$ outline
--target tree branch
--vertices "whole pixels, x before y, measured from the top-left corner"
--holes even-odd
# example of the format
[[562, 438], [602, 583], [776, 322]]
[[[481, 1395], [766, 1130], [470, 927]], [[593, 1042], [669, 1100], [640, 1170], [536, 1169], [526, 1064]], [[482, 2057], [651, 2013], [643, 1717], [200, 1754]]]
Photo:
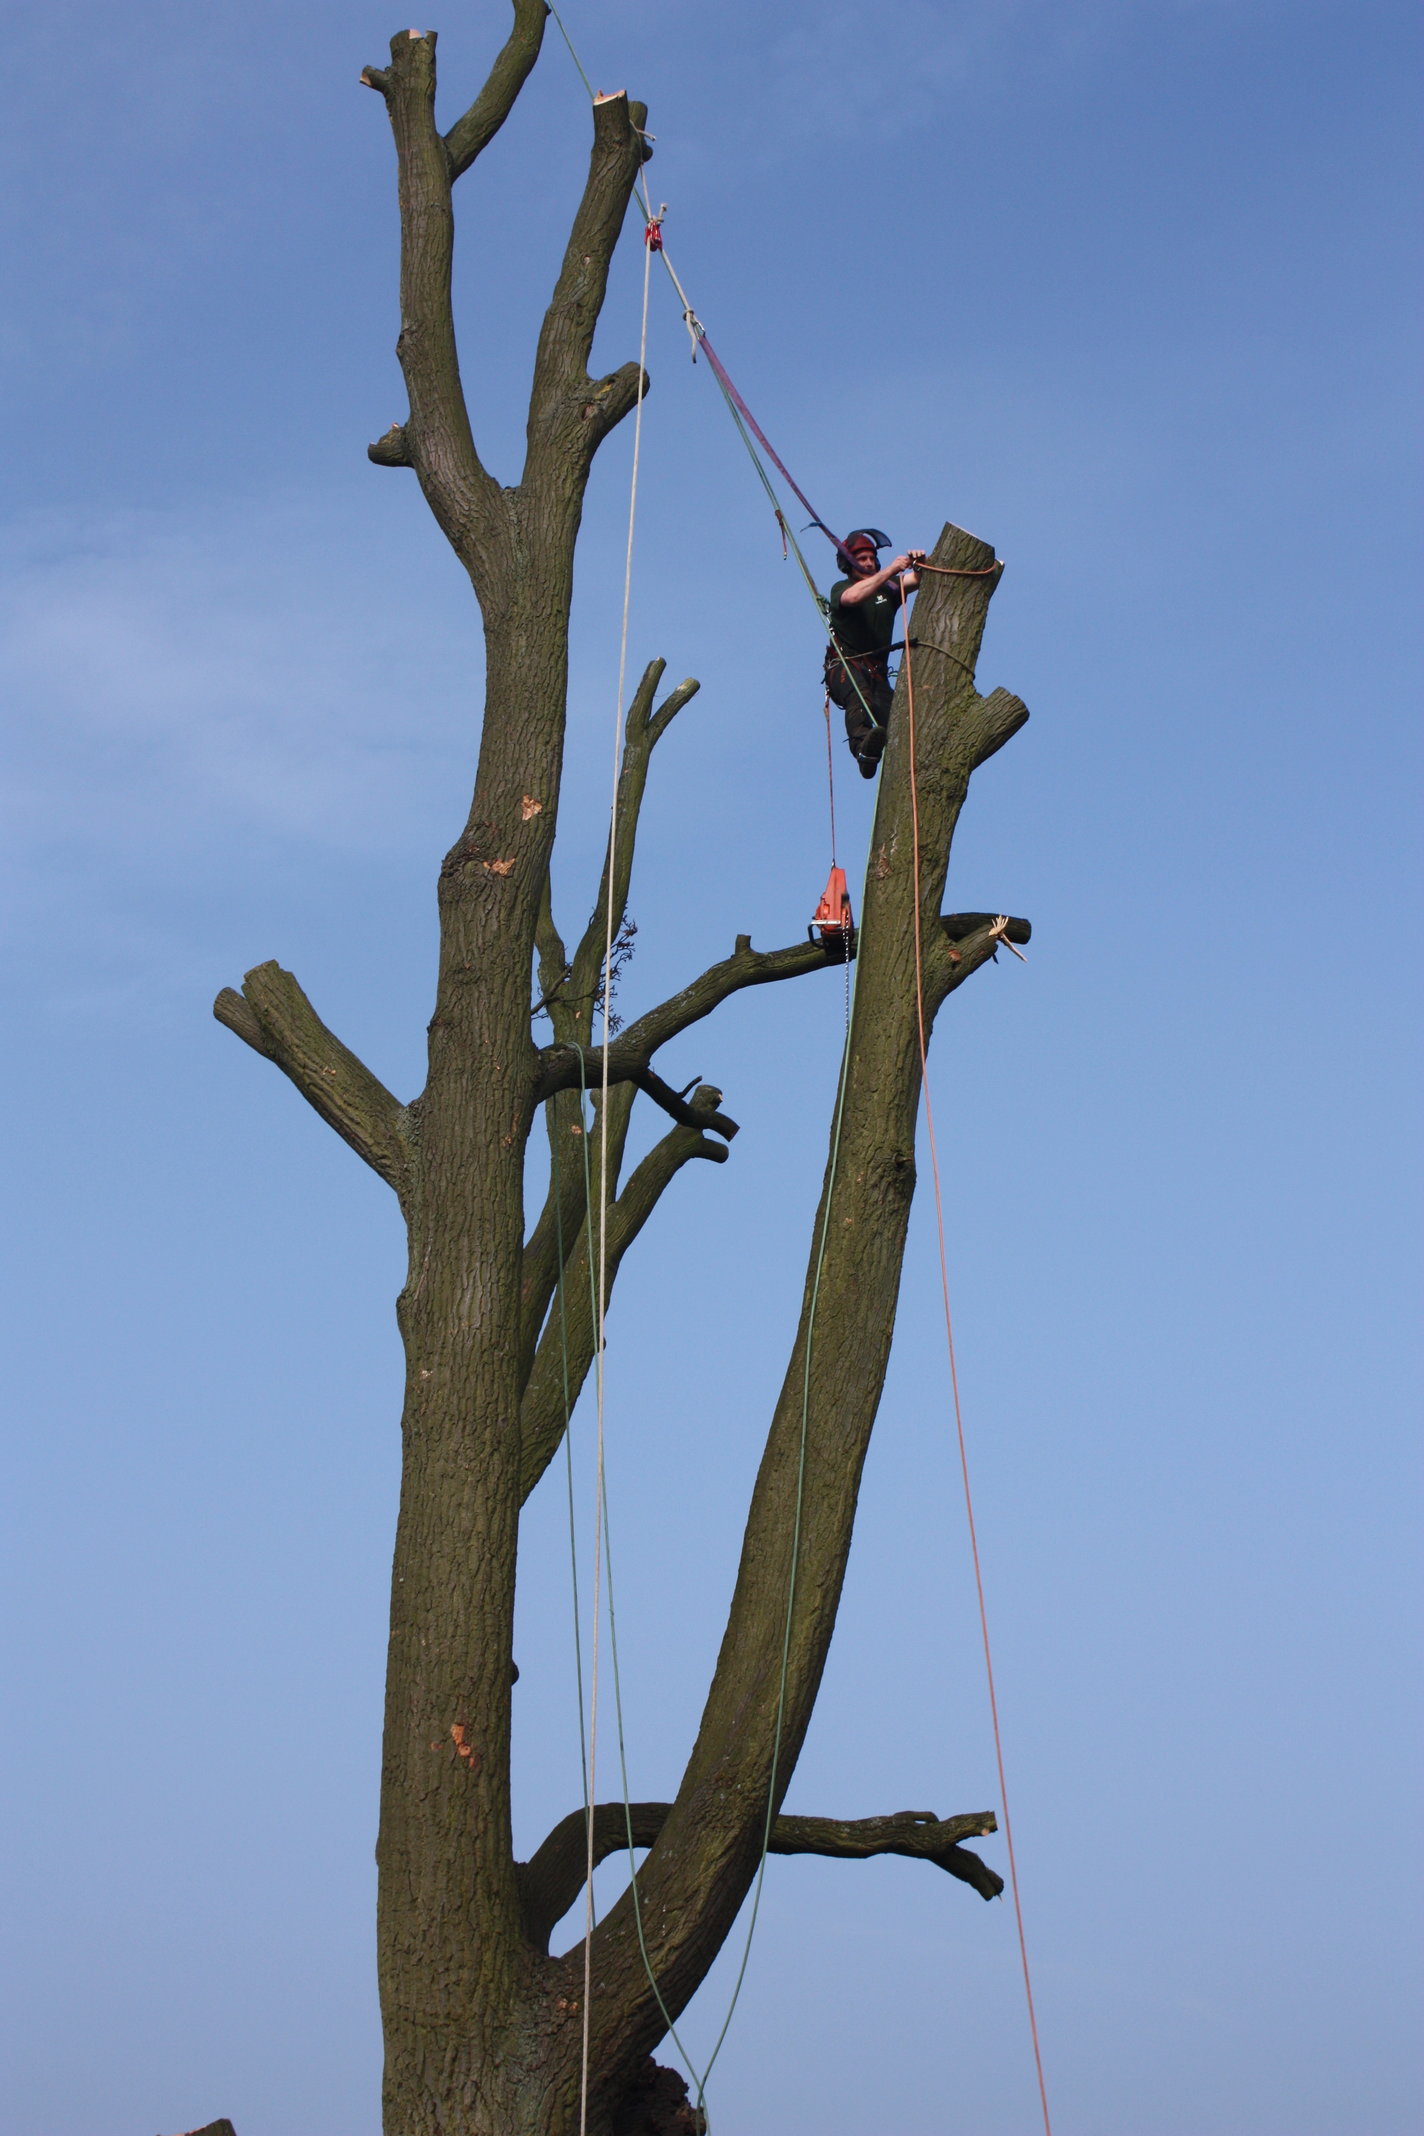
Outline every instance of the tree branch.
[[242, 994], [226, 988], [215, 999], [213, 1015], [257, 1051], [278, 1065], [320, 1116], [404, 1199], [409, 1185], [410, 1155], [405, 1133], [406, 1111], [371, 1071], [322, 1023], [294, 976], [271, 961], [254, 968], [244, 978]]
[[[848, 1557], [862, 1469], [883, 1387], [915, 1179], [915, 1129], [920, 1096], [920, 1009], [994, 950], [990, 928], [957, 945], [958, 966], [938, 920], [953, 829], [967, 789], [971, 753], [958, 732], [979, 707], [972, 680], [990, 598], [998, 579], [991, 547], [958, 528], [945, 527], [932, 557], [940, 569], [919, 594], [915, 622], [923, 635], [914, 659], [916, 782], [912, 796], [906, 671], [903, 664], [882, 767], [860, 925], [854, 1026], [808, 1258], [801, 1314], [753, 1493], [732, 1601], [698, 1735], [664, 1829], [640, 1871], [642, 1941], [627, 1893], [596, 1928], [592, 1958], [600, 1983], [590, 2051], [598, 2064], [648, 2047], [698, 1985], [756, 1874], [766, 1804], [779, 1812], [820, 1685]], [[738, 972], [739, 954], [619, 1038], [616, 1045], [646, 1050], [751, 977], [785, 973], [791, 952], [761, 961], [761, 972]], [[645, 1950], [662, 2002], [640, 1987]], [[923, 997], [916, 985], [917, 936], [928, 962]]]
[[562, 1031], [560, 1027], [560, 1000], [573, 974], [564, 942], [553, 915], [550, 875], [546, 867], [536, 928], [535, 944], [538, 962], [537, 967], [541, 998], [534, 1011], [547, 1008], [557, 1034], [563, 1037], [577, 1037], [576, 1030]]
[[1019, 698], [1003, 688], [997, 688], [986, 697], [975, 697], [972, 707], [957, 723], [955, 740], [971, 773], [1006, 744], [1030, 718], [1028, 709]]
[[405, 426], [397, 423], [392, 425], [378, 440], [367, 446], [367, 457], [373, 464], [394, 467], [409, 467], [413, 464], [408, 446]]
[[634, 1069], [630, 1080], [672, 1118], [680, 1124], [711, 1129], [731, 1141], [739, 1131], [739, 1124], [717, 1111], [710, 1111], [701, 1119], [690, 1105], [660, 1077], [648, 1069]]
[[[609, 857], [606, 851], [597, 901], [572, 963], [554, 919], [547, 872], [536, 930], [540, 1008], [548, 1012], [557, 1038], [567, 1045], [587, 1047], [603, 964], [608, 927]], [[638, 825], [652, 749], [700, 685], [688, 678], [653, 708], [654, 697], [666, 665], [660, 658], [649, 663], [631, 701], [625, 721], [625, 741], [616, 802], [612, 933], [617, 935], [625, 917]], [[558, 1275], [558, 1238], [562, 1227], [566, 1256], [573, 1248], [583, 1216], [582, 1165], [553, 1162], [543, 1210], [525, 1249], [522, 1283], [522, 1318], [526, 1375]], [[617, 1184], [634, 1093], [629, 1080], [610, 1095], [610, 1179]], [[684, 1125], [735, 1132], [735, 1122], [696, 1115], [655, 1076], [636, 1084]], [[568, 1148], [579, 1121], [570, 1091], [552, 1097], [546, 1107], [552, 1158]], [[597, 1098], [593, 1138], [597, 1139]]]
[[[521, 1492], [527, 1498], [557, 1449], [570, 1413], [594, 1358], [596, 1339], [588, 1278], [590, 1242], [583, 1207], [583, 1178], [580, 1170], [578, 1181], [580, 1223], [576, 1238], [566, 1230], [562, 1315], [556, 1303], [539, 1340], [523, 1395], [520, 1414], [522, 1445]], [[696, 1157], [724, 1163], [728, 1150], [692, 1126], [679, 1125], [665, 1135], [641, 1161], [607, 1214], [605, 1299], [610, 1294], [623, 1257], [642, 1229], [668, 1185], [685, 1164]], [[712, 1086], [702, 1086], [693, 1094], [689, 1109], [694, 1116], [713, 1117], [722, 1094]]]
[[514, 24], [506, 44], [495, 61], [485, 85], [474, 102], [444, 137], [452, 185], [470, 166], [502, 127], [539, 55], [548, 11], [545, 0], [513, 0]]
[[578, 494], [597, 445], [636, 403], [647, 382], [635, 363], [594, 382], [586, 365], [606, 288], [609, 267], [638, 170], [647, 153], [643, 132], [647, 108], [619, 93], [594, 102], [594, 136], [588, 177], [538, 343], [529, 406], [524, 486], [552, 486]]
[[[565, 1091], [548, 1101], [545, 1110], [550, 1149], [550, 1177], [543, 1210], [524, 1248], [521, 1273], [522, 1385], [528, 1380], [538, 1338], [558, 1281], [561, 1245], [565, 1262], [576, 1248], [586, 1212], [584, 1152], [602, 1169], [601, 1090], [591, 1091], [591, 1121], [582, 1125], [579, 1093]], [[607, 1169], [611, 1192], [617, 1192], [636, 1087], [629, 1082], [609, 1090]]]
[[[997, 915], [985, 913], [965, 913], [940, 915], [940, 925], [946, 937], [956, 943], [986, 927], [993, 925]], [[1011, 943], [1024, 946], [1030, 941], [1032, 932], [1030, 922], [1022, 918], [1009, 917], [1004, 931], [1005, 937]]]
[[[837, 1859], [866, 1859], [888, 1854], [928, 1861], [973, 1886], [987, 1901], [1003, 1891], [1003, 1880], [959, 1842], [998, 1831], [994, 1813], [972, 1813], [940, 1821], [932, 1813], [904, 1812], [882, 1817], [850, 1820], [781, 1815], [773, 1824], [767, 1851], [784, 1855], [811, 1854]], [[526, 1934], [543, 1950], [554, 1927], [577, 1898], [586, 1878], [588, 1833], [585, 1811], [575, 1810], [555, 1827], [529, 1861], [518, 1866]], [[593, 1814], [593, 1852], [595, 1865], [629, 1848], [642, 1849], [654, 1846], [672, 1806], [659, 1802], [597, 1804]]]
[[[609, 1046], [609, 1082], [627, 1081], [643, 1071], [655, 1050], [710, 1013], [734, 993], [751, 986], [792, 978], [840, 963], [820, 941], [797, 944], [772, 952], [754, 952], [748, 936], [739, 936], [732, 956], [713, 966], [682, 991], [629, 1025]], [[541, 1098], [577, 1084], [579, 1073], [576, 1054], [554, 1045], [542, 1053], [536, 1094]]]
[[668, 694], [654, 712], [653, 700], [667, 663], [660, 658], [648, 664], [626, 715], [624, 747], [615, 804], [615, 833], [604, 859], [597, 897], [583, 936], [574, 955], [566, 998], [573, 1005], [573, 1028], [557, 1035], [575, 1039], [592, 1029], [591, 1017], [609, 936], [609, 881], [611, 857], [613, 869], [611, 934], [616, 936], [626, 915], [637, 833], [653, 750], [677, 714], [701, 687], [695, 679], [687, 678]]
[[[941, 933], [924, 941], [924, 983], [926, 1014], [932, 1018], [954, 990], [986, 963], [996, 959], [1001, 938], [994, 932], [996, 916], [984, 914], [941, 916]], [[1015, 943], [1028, 941], [1032, 932], [1028, 921], [1010, 919], [1004, 931], [1004, 938]]]
[[[382, 464], [412, 464], [437, 521], [467, 565], [478, 554], [483, 576], [496, 567], [505, 520], [502, 493], [484, 468], [475, 447], [461, 381], [451, 302], [454, 222], [451, 154], [435, 125], [436, 34], [409, 32], [393, 38], [389, 70], [367, 70], [365, 78], [384, 95], [396, 147], [401, 235], [400, 327], [397, 350], [411, 404], [400, 448], [407, 457], [400, 460], [390, 431], [372, 454]], [[503, 81], [511, 103], [519, 85], [507, 71]], [[480, 108], [488, 87], [467, 118]], [[514, 42], [522, 35], [517, 18]]]

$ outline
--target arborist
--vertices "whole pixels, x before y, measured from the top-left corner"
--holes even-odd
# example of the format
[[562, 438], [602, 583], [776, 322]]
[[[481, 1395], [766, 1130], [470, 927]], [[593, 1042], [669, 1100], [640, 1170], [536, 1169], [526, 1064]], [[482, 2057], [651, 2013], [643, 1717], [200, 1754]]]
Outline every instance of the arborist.
[[892, 695], [887, 663], [897, 619], [908, 595], [920, 585], [917, 566], [923, 563], [927, 552], [918, 549], [900, 554], [882, 569], [878, 552], [889, 544], [888, 536], [872, 527], [851, 531], [838, 548], [838, 560], [846, 575], [833, 586], [829, 599], [830, 640], [825, 657], [825, 685], [831, 701], [843, 710], [850, 749], [864, 778], [873, 778], [884, 746]]

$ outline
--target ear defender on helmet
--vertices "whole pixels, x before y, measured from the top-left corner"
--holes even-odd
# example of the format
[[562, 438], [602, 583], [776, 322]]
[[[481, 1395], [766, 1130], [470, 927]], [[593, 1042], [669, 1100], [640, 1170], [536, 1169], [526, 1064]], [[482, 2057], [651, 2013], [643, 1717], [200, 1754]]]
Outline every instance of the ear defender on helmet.
[[843, 568], [850, 569], [852, 562], [852, 552], [857, 549], [871, 549], [877, 553], [890, 545], [890, 537], [882, 531], [872, 528], [858, 528], [851, 531], [837, 548], [837, 559]]

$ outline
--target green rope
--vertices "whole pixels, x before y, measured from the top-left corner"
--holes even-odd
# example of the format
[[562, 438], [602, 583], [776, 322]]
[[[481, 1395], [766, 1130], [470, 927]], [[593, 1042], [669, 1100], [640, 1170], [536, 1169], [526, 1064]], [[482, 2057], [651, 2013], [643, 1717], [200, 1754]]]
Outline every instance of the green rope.
[[[724, 2021], [700, 2075], [666, 2005], [647, 1947], [633, 1835], [618, 1647], [606, 1471], [600, 1496], [608, 1590], [608, 1614], [616, 1724], [633, 1915], [641, 1961], [663, 2021], [695, 2084], [697, 2106], [710, 2129], [705, 2087], [727, 2036], [744, 1985], [761, 1902], [776, 1810], [776, 1784], [783, 1738], [788, 1677], [803, 1521], [813, 1339], [839, 1160], [851, 1047], [857, 970], [849, 979], [845, 1034], [833, 1122], [829, 1171], [811, 1285], [803, 1359], [802, 1399], [787, 1605], [783, 1627], [776, 1714], [766, 1808], [751, 1911], [738, 1970]], [[592, 1188], [588, 1136], [585, 1131], [583, 1156], [587, 1229], [591, 1243]], [[577, 1048], [581, 1075], [580, 1118], [587, 1093], [586, 1066], [582, 1047]], [[589, 1243], [590, 1305], [596, 1318], [597, 1299]]]
[[548, 0], [548, 11], [552, 14], [567, 47], [576, 69], [591, 101], [596, 101], [596, 94], [582, 64], [557, 7], [552, 4], [552, 0]]
[[[558, 1271], [557, 1294], [560, 1330], [564, 1424], [563, 1440], [566, 1472], [574, 1642], [579, 1724], [580, 1756], [586, 1827], [592, 1811], [590, 1791], [582, 1657], [575, 1501], [571, 1433], [571, 1403], [565, 1280], [565, 1255], [559, 1163], [559, 1130], [556, 1099], [549, 1102], [554, 1131], [551, 1139], [553, 1188], [555, 1205]], [[580, 1102], [580, 1132], [586, 1148], [587, 1135]]]
[[[776, 1786], [782, 1744], [803, 1519], [813, 1340], [840, 1150], [853, 1027], [857, 973], [847, 975], [846, 1027], [833, 1122], [829, 1170], [808, 1308], [803, 1362], [802, 1403], [787, 1602], [782, 1638], [776, 1714], [765, 1818], [746, 1937], [726, 2016], [700, 2076], [665, 2003], [647, 1948], [633, 1837], [617, 1635], [606, 1470], [602, 1479], [600, 1511], [608, 1585], [608, 1613], [616, 1723], [633, 1914], [640, 1957], [661, 2017], [695, 2084], [698, 2109], [708, 2127], [705, 2086], [727, 2036], [744, 1985], [762, 1897], [776, 1809]], [[827, 601], [821, 596], [765, 467], [740, 413], [713, 371], [713, 377], [775, 513], [830, 642], [834, 646]], [[595, 1343], [600, 1335], [592, 1245], [593, 1192], [585, 1104], [588, 1094], [584, 1048], [575, 1044], [579, 1062], [588, 1273]], [[568, 1461], [571, 1551], [576, 1583], [576, 1553], [571, 1452], [569, 1448], [570, 1400], [565, 1337], [565, 1442]], [[559, 12], [550, 0], [550, 9], [590, 99], [595, 94]], [[592, 1817], [583, 1717], [581, 1652], [579, 1648], [580, 1731], [584, 1757], [586, 1829]], [[845, 668], [872, 725], [878, 725], [850, 664]], [[636, 188], [648, 222], [654, 220], [650, 197], [640, 176]], [[560, 1229], [560, 1298], [562, 1314], [562, 1233]]]
[[[601, 1494], [600, 1513], [603, 1527], [611, 1657], [613, 1670], [616, 1725], [627, 1839], [638, 1941], [644, 1969], [671, 2038], [692, 2071], [696, 2066], [678, 2035], [674, 2021], [667, 2010], [646, 1947], [637, 1888], [620, 1675], [611, 1556], [611, 1538], [605, 1469]], [[592, 1242], [592, 1186], [589, 1141], [584, 1105], [588, 1093], [585, 1052], [577, 1046], [580, 1074], [580, 1119], [582, 1130], [585, 1213], [591, 1313], [597, 1340], [597, 1292], [593, 1269]], [[565, 1437], [567, 1445], [570, 1411], [568, 1372], [564, 1373]], [[585, 1762], [585, 1799], [588, 1803], [587, 1767]], [[571, 1537], [573, 1500], [570, 1480]], [[586, 1809], [586, 1818], [592, 1814], [591, 1806]], [[580, 1715], [582, 1742], [582, 1705]]]

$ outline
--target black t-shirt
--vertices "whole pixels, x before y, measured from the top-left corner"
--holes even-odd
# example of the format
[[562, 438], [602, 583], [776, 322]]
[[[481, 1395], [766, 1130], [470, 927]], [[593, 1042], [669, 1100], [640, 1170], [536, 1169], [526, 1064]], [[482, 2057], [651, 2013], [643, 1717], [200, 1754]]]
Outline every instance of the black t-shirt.
[[831, 628], [838, 647], [849, 654], [884, 654], [891, 644], [902, 598], [898, 584], [892, 581], [858, 603], [843, 606], [841, 597], [846, 589], [860, 581], [844, 578], [833, 586], [829, 599]]

